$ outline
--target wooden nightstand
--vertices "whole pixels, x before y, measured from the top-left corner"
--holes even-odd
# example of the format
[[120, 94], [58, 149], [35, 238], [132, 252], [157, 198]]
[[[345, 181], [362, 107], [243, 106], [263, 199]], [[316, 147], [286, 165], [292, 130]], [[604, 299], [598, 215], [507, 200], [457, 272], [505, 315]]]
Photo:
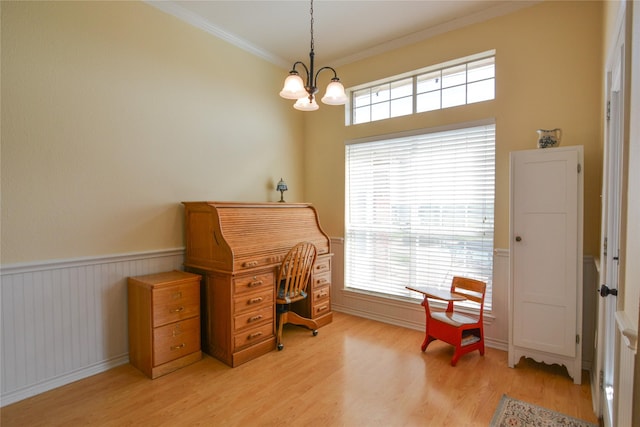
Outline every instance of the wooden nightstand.
[[168, 272], [128, 278], [128, 309], [129, 353], [130, 363], [152, 379], [171, 372], [201, 359], [200, 326], [200, 285], [201, 275], [177, 271]]

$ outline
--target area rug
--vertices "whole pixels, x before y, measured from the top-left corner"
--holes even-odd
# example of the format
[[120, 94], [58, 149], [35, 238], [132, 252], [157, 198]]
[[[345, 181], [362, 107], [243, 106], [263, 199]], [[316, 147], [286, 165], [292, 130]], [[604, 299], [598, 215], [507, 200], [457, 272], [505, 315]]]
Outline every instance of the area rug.
[[503, 395], [489, 427], [566, 427], [596, 427], [598, 425], [578, 419], [519, 400]]

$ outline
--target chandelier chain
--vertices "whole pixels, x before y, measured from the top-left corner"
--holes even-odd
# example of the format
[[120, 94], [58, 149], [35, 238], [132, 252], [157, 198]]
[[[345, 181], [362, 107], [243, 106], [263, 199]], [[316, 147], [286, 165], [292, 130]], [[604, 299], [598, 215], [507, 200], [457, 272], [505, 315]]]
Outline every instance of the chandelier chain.
[[314, 51], [314, 37], [313, 28], [314, 24], [313, 11], [313, 0], [311, 0], [310, 13], [311, 18], [310, 21], [310, 26], [311, 44], [310, 42], [311, 47], [311, 51]]

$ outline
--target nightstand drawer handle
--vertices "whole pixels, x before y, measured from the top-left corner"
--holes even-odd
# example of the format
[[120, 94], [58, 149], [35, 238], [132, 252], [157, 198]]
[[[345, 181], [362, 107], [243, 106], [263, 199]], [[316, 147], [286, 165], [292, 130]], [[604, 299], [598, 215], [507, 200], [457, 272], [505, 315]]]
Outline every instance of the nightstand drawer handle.
[[254, 316], [248, 319], [248, 323], [254, 322], [262, 319], [264, 317], [261, 315], [256, 315], [258, 316]]
[[261, 297], [255, 297], [257, 298], [253, 298], [248, 301], [249, 304], [254, 304], [259, 303], [263, 301], [263, 298]]
[[181, 349], [185, 347], [186, 345], [187, 344], [183, 343], [182, 344], [174, 346], [171, 346], [170, 349], [172, 351]]
[[170, 310], [171, 313], [178, 313], [184, 311], [184, 307], [182, 306], [179, 307], [175, 309]]
[[249, 287], [254, 287], [259, 286], [263, 284], [263, 281], [261, 280], [255, 280], [257, 281], [253, 281], [248, 284]]
[[250, 334], [248, 337], [248, 339], [253, 339], [261, 336], [262, 334], [262, 332], [257, 332]]

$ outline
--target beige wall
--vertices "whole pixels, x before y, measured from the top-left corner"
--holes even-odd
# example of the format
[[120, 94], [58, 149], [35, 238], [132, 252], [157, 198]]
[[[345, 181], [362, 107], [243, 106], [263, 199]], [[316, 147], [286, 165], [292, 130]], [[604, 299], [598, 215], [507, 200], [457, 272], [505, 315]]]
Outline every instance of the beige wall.
[[1, 130], [2, 264], [183, 247], [181, 200], [277, 201], [280, 195], [273, 188], [282, 175], [289, 184], [288, 200], [302, 200], [304, 185], [302, 167], [303, 116], [277, 95], [286, 72], [142, 2], [2, 2], [2, 117]]
[[324, 108], [308, 119], [305, 140], [307, 197], [317, 205], [326, 231], [333, 236], [344, 236], [344, 141], [369, 136], [495, 117], [497, 126], [496, 155], [496, 210], [495, 247], [508, 249], [509, 209], [509, 155], [510, 151], [536, 148], [536, 129], [563, 128], [562, 146], [585, 145], [585, 255], [597, 255], [599, 238], [601, 177], [602, 59], [602, 2], [564, 2], [548, 1], [511, 14], [444, 34], [417, 44], [339, 68], [339, 74], [346, 86], [353, 86], [449, 60], [492, 49], [496, 49], [496, 99], [492, 101], [355, 126], [344, 127], [343, 109]]
[[562, 145], [585, 145], [585, 254], [597, 254], [599, 235], [601, 154], [602, 2], [557, 2], [553, 1], [439, 36], [417, 44], [338, 68], [339, 74], [348, 87], [485, 50], [497, 49], [497, 100], [369, 124], [344, 127], [344, 108], [324, 106], [316, 113], [300, 113], [275, 95], [281, 84], [283, 71], [145, 4], [130, 2], [93, 3], [77, 2], [2, 2], [2, 264], [178, 247], [183, 245], [181, 200], [278, 200], [273, 185], [282, 175], [289, 184], [288, 201], [311, 201], [318, 207], [323, 227], [332, 236], [344, 235], [344, 140], [491, 117], [497, 121], [496, 248], [508, 248], [508, 158], [511, 150], [535, 148], [536, 129], [560, 127], [564, 133]]

